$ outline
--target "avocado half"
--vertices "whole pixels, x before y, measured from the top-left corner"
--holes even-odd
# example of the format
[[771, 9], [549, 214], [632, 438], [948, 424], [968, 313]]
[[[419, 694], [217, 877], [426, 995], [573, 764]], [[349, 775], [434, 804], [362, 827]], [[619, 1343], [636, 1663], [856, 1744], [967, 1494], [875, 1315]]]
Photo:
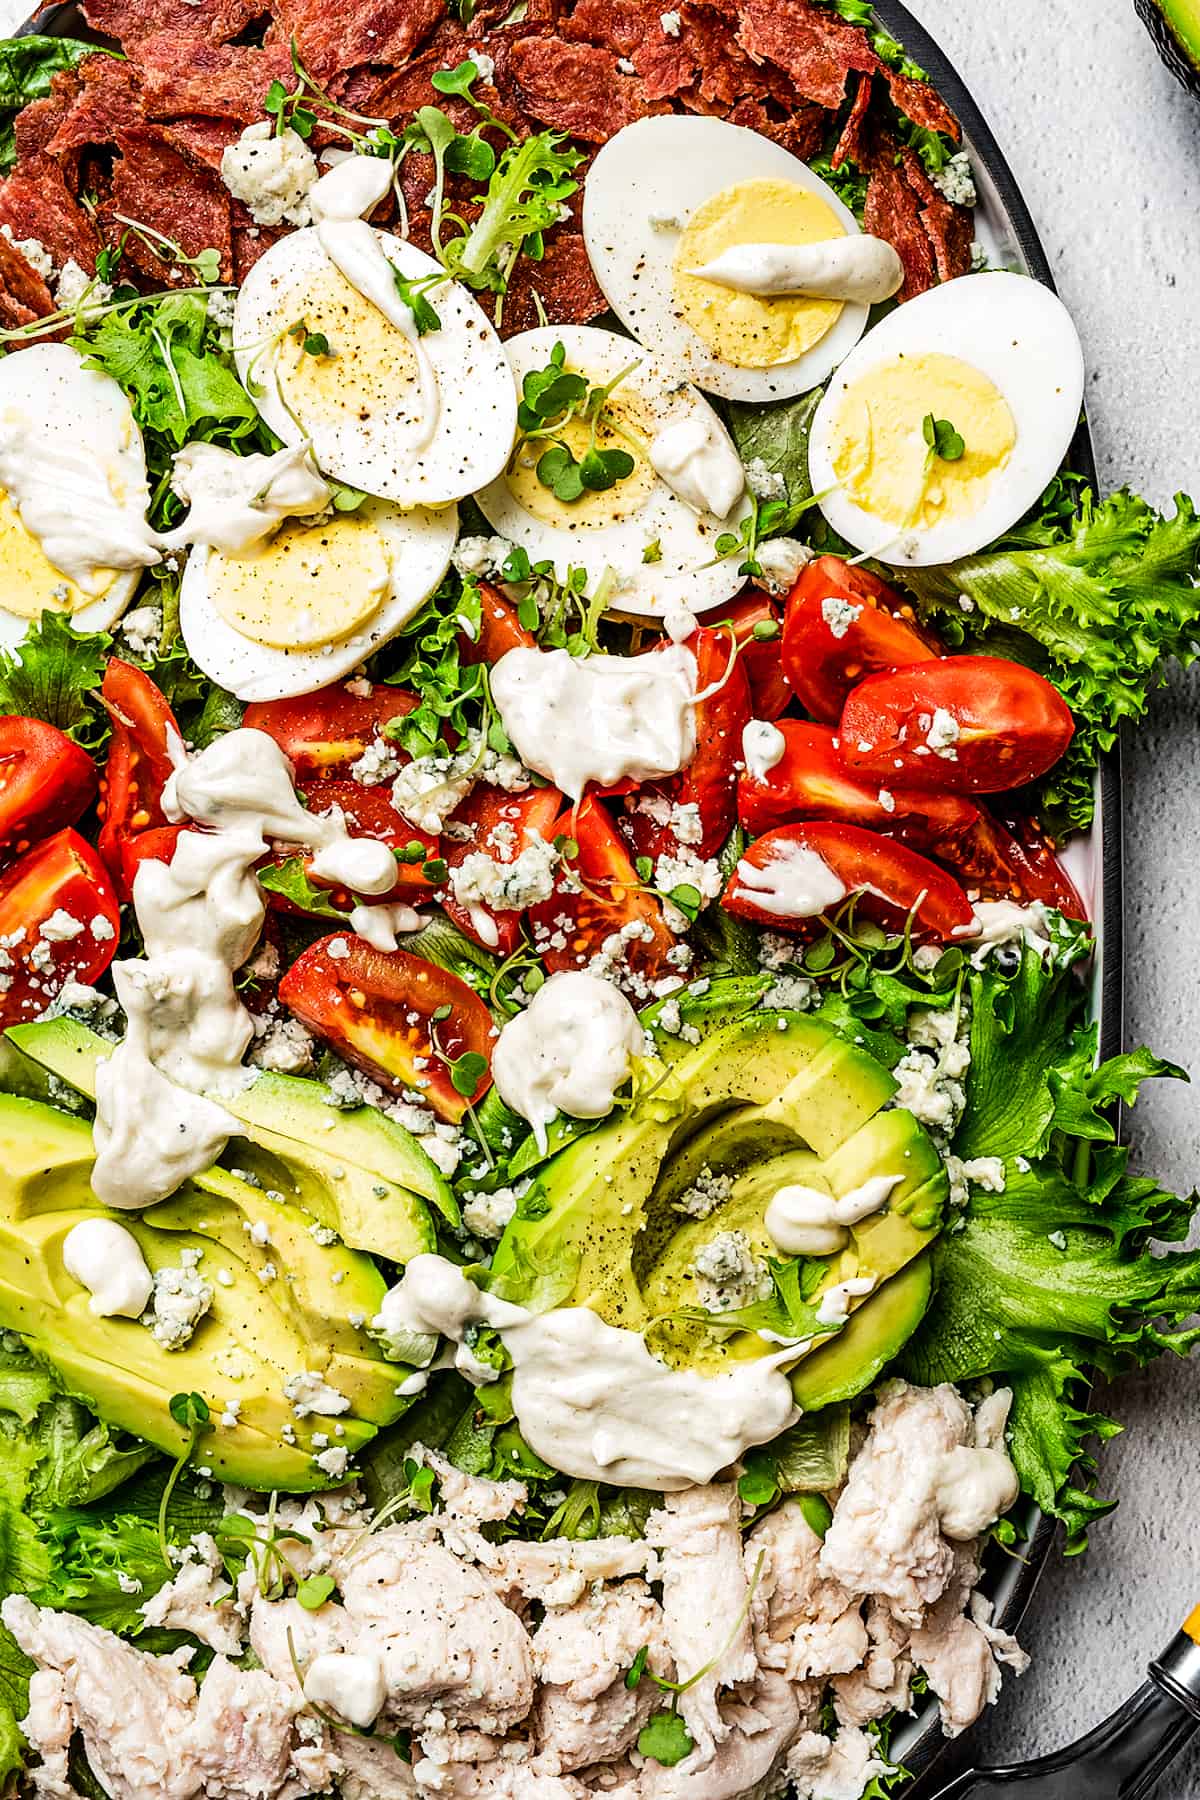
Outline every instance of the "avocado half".
[[[869, 1295], [852, 1298], [847, 1325], [798, 1354], [792, 1377], [798, 1403], [807, 1412], [862, 1391], [917, 1329], [933, 1289], [929, 1248], [940, 1231], [949, 1185], [936, 1147], [910, 1112], [890, 1106], [897, 1084], [881, 1063], [821, 1022], [796, 1013], [757, 1010], [718, 1025], [682, 1058], [673, 1045], [670, 1075], [654, 1096], [561, 1150], [541, 1169], [537, 1183], [507, 1228], [494, 1256], [490, 1286], [503, 1297], [540, 1311], [559, 1305], [588, 1305], [610, 1324], [644, 1332], [653, 1349], [672, 1363], [710, 1375], [775, 1350], [756, 1333], [706, 1320], [695, 1262], [700, 1248], [722, 1232], [738, 1231], [759, 1258], [779, 1256], [764, 1226], [768, 1203], [780, 1187], [796, 1182], [841, 1196], [883, 1173], [899, 1177], [885, 1207], [852, 1228], [847, 1248], [816, 1263], [812, 1305], [825, 1289], [869, 1271], [876, 1281]], [[722, 1199], [704, 1219], [692, 1218], [679, 1203], [702, 1178], [721, 1177]]]
[[1155, 42], [1164, 63], [1184, 86], [1196, 97], [1200, 99], [1200, 0], [1135, 0], [1136, 9]]

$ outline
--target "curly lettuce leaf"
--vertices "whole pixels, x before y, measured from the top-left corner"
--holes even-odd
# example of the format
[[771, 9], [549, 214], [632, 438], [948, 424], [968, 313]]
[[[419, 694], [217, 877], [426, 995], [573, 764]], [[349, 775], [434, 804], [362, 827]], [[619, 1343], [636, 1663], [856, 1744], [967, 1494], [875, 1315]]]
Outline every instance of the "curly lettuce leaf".
[[44, 1534], [52, 1552], [52, 1565], [42, 1585], [32, 1594], [37, 1604], [78, 1614], [96, 1625], [131, 1637], [146, 1628], [140, 1608], [170, 1578], [162, 1556], [156, 1523], [131, 1514], [94, 1518], [84, 1510], [66, 1509], [51, 1517]]
[[109, 733], [110, 722], [99, 696], [112, 639], [107, 633], [80, 634], [74, 631], [62, 613], [44, 611], [11, 653], [0, 651], [0, 713], [36, 718], [54, 725], [91, 752], [101, 748]]
[[995, 1378], [1014, 1388], [1013, 1456], [1024, 1487], [1046, 1511], [1065, 1521], [1071, 1550], [1085, 1547], [1088, 1523], [1108, 1508], [1089, 1491], [1095, 1470], [1085, 1448], [1088, 1438], [1112, 1435], [1111, 1422], [1086, 1410], [1086, 1368], [1113, 1374], [1170, 1350], [1183, 1355], [1200, 1337], [1200, 1328], [1185, 1323], [1200, 1307], [1200, 1251], [1154, 1254], [1150, 1244], [1184, 1239], [1194, 1205], [1127, 1171], [1127, 1151], [1113, 1143], [1114, 1127], [1102, 1109], [1116, 1098], [1132, 1104], [1144, 1079], [1183, 1073], [1141, 1049], [1094, 1068], [1095, 1029], [1076, 1024], [1081, 1000], [1068, 955], [1043, 962], [1028, 948], [1016, 973], [1005, 977], [991, 967], [970, 976], [972, 1065], [967, 1078], [967, 1105], [953, 1148], [961, 1158], [1000, 1157], [1006, 1167], [1003, 1193], [974, 1191], [960, 1222], [934, 1248], [937, 1301], [903, 1354], [902, 1371], [922, 1384]]
[[1044, 674], [1065, 697], [1078, 723], [1075, 738], [1064, 762], [1039, 784], [1038, 803], [1042, 819], [1058, 833], [1088, 825], [1094, 811], [1090, 775], [1099, 755], [1114, 746], [1121, 723], [1144, 716], [1151, 692], [1165, 683], [1171, 661], [1192, 662], [1200, 635], [1200, 594], [1195, 586], [1200, 553], [1200, 520], [1188, 495], [1177, 495], [1175, 515], [1165, 516], [1125, 489], [1099, 504], [1086, 486], [1075, 493], [1065, 480], [1054, 483], [1039, 515], [993, 548], [951, 564], [905, 572], [905, 583], [944, 638], [955, 645], [1020, 659]]

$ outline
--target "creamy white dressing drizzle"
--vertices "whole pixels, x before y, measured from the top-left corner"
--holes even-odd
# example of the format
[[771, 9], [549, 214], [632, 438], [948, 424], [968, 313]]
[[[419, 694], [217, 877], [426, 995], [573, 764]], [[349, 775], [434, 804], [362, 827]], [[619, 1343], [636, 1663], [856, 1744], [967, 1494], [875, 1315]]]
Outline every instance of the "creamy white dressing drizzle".
[[16, 509], [26, 530], [38, 540], [47, 559], [86, 595], [102, 594], [108, 582], [103, 572], [148, 567], [159, 560], [160, 546], [145, 517], [149, 496], [143, 445], [127, 397], [108, 374], [85, 368], [79, 355], [65, 344], [46, 344], [0, 359], [0, 485]]
[[354, 155], [345, 157], [315, 183], [308, 194], [309, 204], [321, 249], [348, 282], [409, 340], [415, 357], [419, 384], [419, 405], [405, 451], [411, 463], [429, 446], [436, 432], [441, 408], [436, 372], [418, 334], [412, 308], [401, 299], [394, 280], [395, 270], [384, 253], [379, 236], [364, 216], [376, 207], [391, 187], [392, 167], [388, 159]]
[[776, 844], [769, 862], [761, 869], [745, 858], [740, 861], [736, 869], [737, 897], [751, 902], [761, 910], [779, 917], [804, 918], [816, 916], [845, 899], [848, 890], [815, 850], [807, 846], [784, 840]]
[[171, 862], [144, 861], [134, 879], [133, 902], [147, 957], [113, 964], [114, 984], [128, 1021], [125, 1038], [98, 1068], [93, 1191], [108, 1205], [122, 1210], [147, 1206], [173, 1192], [182, 1181], [210, 1166], [239, 1127], [220, 1102], [256, 1078], [241, 1062], [254, 1031], [234, 986], [234, 974], [250, 955], [261, 933], [266, 908], [254, 870], [273, 839], [314, 848], [313, 870], [338, 884], [367, 895], [386, 893], [395, 882], [396, 865], [387, 846], [368, 839], [350, 840], [340, 809], [318, 816], [303, 809], [292, 788], [291, 767], [275, 742], [263, 732], [242, 728], [225, 735], [191, 759], [176, 739], [172, 746], [174, 770], [162, 797], [167, 818], [208, 827], [181, 833]]
[[588, 1308], [562, 1308], [540, 1316], [484, 1293], [442, 1256], [423, 1254], [409, 1261], [402, 1281], [388, 1293], [374, 1327], [386, 1332], [446, 1336], [460, 1345], [456, 1366], [478, 1383], [481, 1373], [464, 1341], [472, 1326], [488, 1324], [499, 1332], [513, 1363], [512, 1403], [524, 1436], [537, 1454], [563, 1473], [585, 1479], [671, 1492], [707, 1482], [753, 1446], [771, 1440], [799, 1416], [783, 1366], [797, 1358], [795, 1345], [714, 1378], [669, 1368], [652, 1357], [639, 1334], [608, 1325]]
[[589, 782], [611, 787], [627, 777], [640, 782], [676, 773], [690, 761], [695, 751], [696, 661], [691, 652], [674, 643], [662, 651], [639, 657], [596, 655], [580, 660], [564, 650], [513, 649], [501, 658], [492, 671], [491, 692], [509, 736], [526, 765], [544, 775], [575, 800]]
[[732, 245], [714, 259], [687, 273], [734, 290], [763, 297], [801, 296], [870, 305], [892, 298], [904, 283], [904, 266], [892, 244], [865, 233], [806, 245], [755, 243]]
[[94, 1218], [83, 1220], [69, 1231], [62, 1243], [62, 1258], [65, 1271], [90, 1293], [89, 1310], [98, 1317], [139, 1317], [149, 1303], [154, 1283], [136, 1238], [123, 1226], [113, 1220]]
[[863, 1298], [872, 1292], [876, 1284], [876, 1276], [869, 1274], [862, 1276], [849, 1278], [826, 1289], [817, 1308], [817, 1321], [824, 1325], [841, 1324], [849, 1317], [851, 1299]]
[[727, 429], [707, 406], [666, 424], [656, 435], [648, 448], [650, 464], [672, 492], [696, 513], [725, 520], [745, 492], [745, 470]]
[[786, 750], [786, 740], [782, 731], [774, 724], [765, 720], [752, 719], [743, 727], [742, 752], [746, 772], [753, 780], [764, 781], [781, 760]]
[[175, 455], [171, 484], [173, 491], [190, 505], [185, 522], [161, 540], [166, 549], [201, 543], [230, 556], [243, 554], [266, 541], [286, 518], [320, 514], [331, 502], [332, 490], [317, 470], [307, 446], [286, 447], [271, 455], [256, 453], [244, 457], [209, 443], [190, 443]]
[[612, 1110], [615, 1094], [628, 1077], [632, 1058], [644, 1053], [645, 1034], [629, 1002], [612, 983], [584, 972], [565, 971], [552, 975], [536, 993], [529, 1007], [504, 1025], [493, 1051], [492, 1075], [501, 1099], [531, 1124], [539, 1150], [547, 1147], [546, 1127], [560, 1112], [577, 1118], [602, 1118]]
[[839, 1252], [849, 1241], [849, 1227], [883, 1209], [893, 1189], [904, 1179], [901, 1174], [874, 1176], [840, 1198], [802, 1184], [790, 1184], [778, 1190], [768, 1205], [764, 1221], [766, 1232], [783, 1255], [821, 1257]]
[[377, 949], [386, 952], [397, 950], [400, 936], [420, 930], [425, 921], [415, 909], [403, 903], [393, 904], [355, 905], [347, 918], [349, 929]]

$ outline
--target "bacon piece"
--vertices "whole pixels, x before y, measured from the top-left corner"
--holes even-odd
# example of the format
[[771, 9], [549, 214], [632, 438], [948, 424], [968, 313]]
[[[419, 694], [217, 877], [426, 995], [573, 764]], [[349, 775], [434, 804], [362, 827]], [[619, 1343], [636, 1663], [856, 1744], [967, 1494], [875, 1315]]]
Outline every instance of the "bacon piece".
[[252, 23], [268, 14], [267, 0], [83, 0], [82, 11], [94, 30], [120, 41], [125, 49], [156, 33], [168, 31], [183, 37], [202, 36], [217, 44], [239, 36]]
[[[500, 331], [505, 338], [543, 323], [534, 298], [535, 292], [541, 301], [546, 323], [586, 323], [604, 311], [607, 303], [594, 277], [581, 233], [561, 229], [547, 237], [543, 260], [518, 259], [502, 308]], [[493, 311], [488, 295], [479, 296], [490, 317]]]
[[[217, 177], [176, 150], [160, 127], [146, 126], [122, 131], [118, 136], [119, 157], [113, 164], [110, 210], [134, 219], [178, 243], [190, 258], [214, 247], [220, 255], [220, 280], [230, 281], [233, 271], [231, 207], [229, 195]], [[130, 233], [124, 249], [129, 262], [157, 285], [194, 285], [194, 276], [184, 269], [177, 274]], [[117, 240], [126, 228], [111, 220], [112, 236]]]
[[26, 324], [53, 311], [54, 303], [46, 283], [7, 237], [0, 234], [0, 326], [11, 328]]
[[287, 47], [278, 43], [261, 48], [213, 44], [201, 36], [182, 37], [175, 32], [161, 32], [137, 42], [130, 57], [140, 79], [145, 117], [152, 119], [172, 119], [186, 114], [227, 118], [247, 124], [264, 119], [263, 101], [273, 79], [282, 79], [290, 90], [296, 84]]
[[312, 0], [273, 0], [273, 7], [284, 42], [295, 39], [300, 57], [307, 70], [319, 79], [369, 63], [400, 68], [421, 47], [446, 16], [445, 0]]
[[617, 69], [611, 49], [538, 36], [523, 39], [511, 46], [510, 65], [522, 105], [540, 123], [567, 132], [587, 142], [601, 144], [627, 124], [650, 114], [669, 110], [662, 102], [651, 99], [638, 75], [624, 75]]

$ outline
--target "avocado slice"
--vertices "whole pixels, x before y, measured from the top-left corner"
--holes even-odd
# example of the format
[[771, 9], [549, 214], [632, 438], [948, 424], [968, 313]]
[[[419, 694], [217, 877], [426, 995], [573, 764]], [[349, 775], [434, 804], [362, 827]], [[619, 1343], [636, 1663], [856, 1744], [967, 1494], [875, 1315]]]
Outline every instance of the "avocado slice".
[[[101, 1207], [90, 1190], [91, 1128], [86, 1121], [24, 1096], [0, 1095], [0, 1327], [18, 1332], [101, 1417], [176, 1455], [187, 1436], [170, 1416], [169, 1399], [178, 1392], [197, 1391], [210, 1403], [215, 1429], [203, 1438], [198, 1460], [223, 1479], [257, 1489], [307, 1490], [329, 1485], [330, 1476], [315, 1463], [314, 1432], [325, 1432], [330, 1445], [356, 1451], [406, 1409], [395, 1389], [404, 1371], [383, 1361], [360, 1327], [378, 1306], [387, 1285], [369, 1258], [341, 1244], [320, 1245], [308, 1230], [312, 1221], [292, 1205], [223, 1170], [213, 1170], [144, 1214], [120, 1214]], [[167, 1352], [137, 1320], [93, 1316], [87, 1292], [65, 1272], [62, 1243], [75, 1224], [95, 1216], [115, 1219], [133, 1233], [151, 1270], [178, 1265], [183, 1248], [201, 1250], [200, 1272], [213, 1288], [213, 1304], [184, 1348]], [[303, 1371], [317, 1372], [352, 1403], [337, 1418], [296, 1418], [283, 1389], [290, 1378]], [[217, 1423], [232, 1401], [237, 1402], [235, 1422]]]
[[[246, 1136], [231, 1146], [224, 1160], [295, 1202], [352, 1245], [403, 1263], [437, 1245], [428, 1205], [433, 1204], [451, 1223], [458, 1224], [458, 1208], [448, 1183], [412, 1136], [369, 1105], [343, 1110], [329, 1106], [319, 1082], [262, 1071], [248, 1088], [219, 1102], [244, 1125]], [[110, 1042], [68, 1016], [11, 1028], [7, 1038], [31, 1062], [94, 1100], [96, 1063], [112, 1052]]]
[[[851, 1228], [848, 1247], [830, 1258], [815, 1293], [867, 1271], [877, 1278], [871, 1295], [850, 1298], [851, 1323], [871, 1313], [881, 1322], [880, 1342], [891, 1342], [898, 1294], [916, 1295], [921, 1281], [913, 1276], [889, 1295], [898, 1274], [919, 1260], [939, 1229], [948, 1185], [936, 1148], [916, 1119], [904, 1109], [884, 1109], [897, 1091], [893, 1077], [866, 1052], [806, 1015], [761, 1012], [720, 1025], [685, 1055], [676, 1058], [660, 1092], [556, 1154], [518, 1208], [495, 1253], [490, 1285], [504, 1297], [540, 1310], [563, 1304], [589, 1305], [609, 1322], [650, 1333], [655, 1350], [670, 1362], [715, 1374], [735, 1361], [766, 1356], [776, 1347], [755, 1333], [678, 1316], [704, 1303], [694, 1261], [701, 1247], [723, 1232], [742, 1232], [759, 1258], [779, 1256], [764, 1227], [767, 1207], [780, 1186], [798, 1182], [841, 1196], [881, 1173], [900, 1176], [886, 1207]], [[865, 1325], [856, 1330], [851, 1361], [869, 1381], [876, 1334]], [[704, 1218], [687, 1216], [685, 1195], [707, 1181], [716, 1201]], [[824, 1357], [847, 1336], [849, 1325], [801, 1356]], [[922, 1312], [914, 1303], [909, 1309], [914, 1327]], [[928, 1301], [928, 1262], [925, 1258], [924, 1297]]]
[[1196, 97], [1200, 97], [1200, 0], [1135, 0], [1136, 9], [1155, 42], [1164, 63], [1183, 85]]
[[845, 1327], [799, 1362], [789, 1376], [798, 1407], [807, 1413], [856, 1396], [869, 1386], [909, 1339], [925, 1315], [933, 1292], [932, 1257], [927, 1250], [906, 1264], [852, 1313]]

